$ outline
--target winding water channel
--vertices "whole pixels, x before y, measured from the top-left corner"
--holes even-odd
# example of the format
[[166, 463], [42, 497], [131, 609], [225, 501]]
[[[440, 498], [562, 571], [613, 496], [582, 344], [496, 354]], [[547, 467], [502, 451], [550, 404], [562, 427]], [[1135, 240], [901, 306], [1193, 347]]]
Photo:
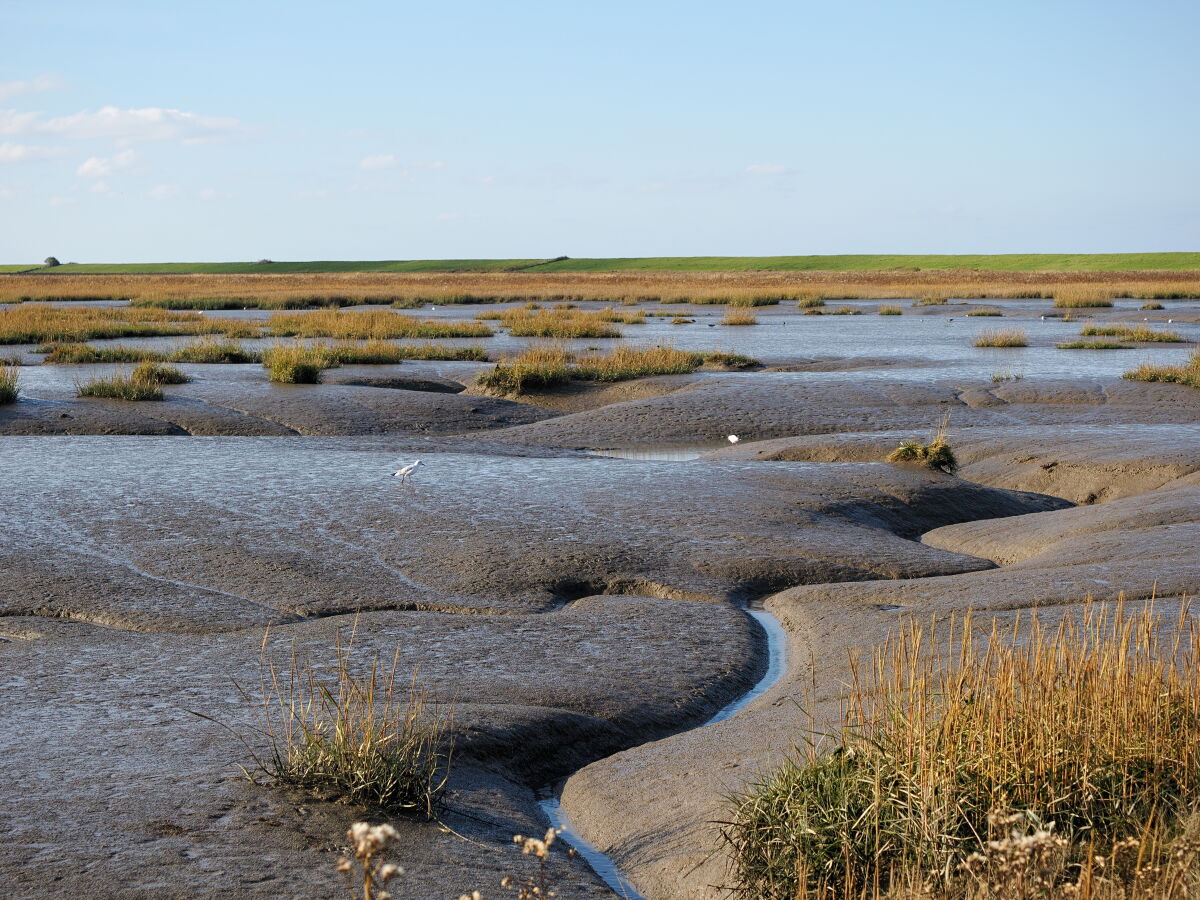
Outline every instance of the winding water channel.
[[[561, 785], [546, 788], [538, 804], [553, 827], [559, 830], [561, 836], [619, 896], [628, 900], [647, 900], [623, 874], [613, 860], [582, 837], [572, 826], [560, 803]], [[786, 670], [786, 633], [779, 621], [772, 613], [760, 608], [749, 608], [746, 612], [756, 620], [765, 633], [768, 653], [768, 666], [762, 677], [750, 690], [727, 705], [706, 721], [695, 727], [702, 728], [728, 720], [774, 686]]]

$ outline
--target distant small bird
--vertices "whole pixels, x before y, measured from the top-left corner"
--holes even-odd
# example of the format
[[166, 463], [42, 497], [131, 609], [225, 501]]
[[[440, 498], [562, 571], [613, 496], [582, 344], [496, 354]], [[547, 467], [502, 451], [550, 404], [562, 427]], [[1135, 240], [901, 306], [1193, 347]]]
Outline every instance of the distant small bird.
[[1043, 322], [1046, 318], [1046, 317], [1047, 316], [1043, 315], [1040, 317]]
[[423, 464], [419, 459], [404, 467], [393, 473], [393, 477], [399, 478], [403, 481], [407, 481], [415, 472], [417, 468]]
[[1171, 324], [1173, 323], [1173, 319], [1168, 318], [1170, 319], [1167, 320], [1167, 324]]
[[732, 444], [737, 444], [740, 439], [736, 434], [731, 434], [727, 436], [728, 442]]

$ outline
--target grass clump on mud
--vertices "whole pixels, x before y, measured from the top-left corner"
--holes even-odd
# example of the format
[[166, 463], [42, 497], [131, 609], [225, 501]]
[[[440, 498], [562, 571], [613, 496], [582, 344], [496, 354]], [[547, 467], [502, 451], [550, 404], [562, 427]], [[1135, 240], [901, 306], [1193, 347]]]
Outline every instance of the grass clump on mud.
[[752, 326], [758, 324], [758, 319], [753, 313], [745, 309], [735, 308], [729, 308], [720, 321], [720, 325], [731, 326]]
[[731, 849], [736, 896], [759, 898], [989, 900], [1144, 900], [1193, 897], [1200, 881], [1197, 807], [1200, 797], [1200, 648], [1196, 626], [1183, 608], [1174, 640], [1148, 602], [1138, 613], [1090, 603], [1052, 627], [1037, 620], [979, 631], [971, 620], [924, 628], [910, 623], [875, 652], [867, 665], [855, 667], [838, 728], [795, 751], [792, 758], [732, 800], [723, 834]]
[[1025, 329], [1017, 328], [1008, 328], [1004, 329], [986, 329], [980, 332], [973, 343], [973, 346], [981, 348], [1019, 348], [1028, 346]]
[[877, 315], [896, 316], [903, 315], [901, 306], [890, 304], [878, 306]]
[[272, 334], [280, 337], [329, 338], [345, 340], [375, 340], [405, 338], [472, 338], [493, 336], [493, 331], [484, 323], [438, 320], [424, 320], [387, 310], [369, 310], [358, 312], [345, 312], [335, 309], [323, 309], [304, 313], [277, 313], [268, 318], [267, 327]]
[[965, 314], [969, 317], [1000, 317], [1004, 315], [999, 309], [992, 307], [980, 307], [971, 309]]
[[273, 781], [331, 794], [340, 799], [389, 813], [432, 818], [437, 799], [445, 784], [451, 753], [449, 720], [441, 715], [414, 678], [408, 682], [397, 680], [398, 650], [389, 667], [376, 656], [361, 670], [350, 649], [339, 644], [333, 670], [319, 669], [293, 651], [286, 672], [264, 660], [259, 704], [268, 751], [255, 762]]
[[622, 332], [612, 323], [640, 324], [644, 322], [644, 314], [618, 313], [611, 310], [587, 311], [574, 308], [567, 304], [551, 309], [544, 308], [532, 310], [520, 308], [494, 314], [480, 314], [479, 318], [496, 318], [515, 337], [534, 337], [568, 339], [621, 337]]
[[887, 462], [911, 462], [920, 463], [931, 469], [952, 474], [956, 472], [959, 466], [957, 459], [948, 441], [949, 413], [942, 420], [931, 436], [928, 443], [922, 444], [916, 440], [905, 440], [885, 458]]
[[20, 372], [19, 367], [6, 362], [0, 365], [0, 405], [14, 404], [19, 398], [19, 390]]
[[1055, 345], [1059, 349], [1111, 350], [1132, 349], [1136, 349], [1132, 345], [1118, 342], [1104, 341], [1073, 341]]
[[1159, 331], [1144, 325], [1126, 324], [1117, 324], [1109, 326], [1086, 326], [1080, 331], [1081, 336], [1107, 336], [1116, 337], [1123, 341], [1138, 343], [1151, 343], [1155, 342], [1178, 343], [1186, 342], [1185, 338], [1177, 332], [1169, 331]]
[[561, 348], [535, 348], [507, 361], [498, 363], [493, 369], [478, 374], [475, 384], [480, 388], [504, 396], [514, 396], [559, 386], [573, 379], [604, 382], [614, 382], [667, 374], [689, 374], [705, 366], [730, 370], [742, 370], [756, 367], [760, 364], [752, 358], [723, 352], [705, 353], [682, 351], [666, 345], [643, 350], [621, 347], [607, 354], [596, 354], [578, 357]]
[[405, 360], [487, 361], [487, 354], [484, 348], [478, 345], [450, 347], [429, 343], [417, 345], [405, 345], [383, 340], [376, 340], [363, 343], [341, 342], [326, 348], [343, 365], [370, 365], [397, 364]]
[[341, 362], [335, 353], [325, 346], [313, 346], [277, 344], [262, 353], [262, 364], [267, 371], [270, 381], [285, 384], [320, 384], [322, 370], [340, 366]]
[[1123, 374], [1123, 379], [1150, 382], [1175, 383], [1200, 388], [1200, 349], [1196, 349], [1185, 364], [1179, 365], [1157, 365], [1149, 363], [1145, 363]]
[[183, 384], [189, 382], [190, 378], [177, 368], [147, 361], [139, 364], [128, 375], [118, 372], [108, 378], [98, 378], [77, 387], [77, 396], [132, 401], [158, 401], [164, 399], [163, 384]]
[[43, 362], [49, 364], [80, 364], [146, 362], [172, 362], [209, 364], [226, 363], [234, 364], [260, 362], [260, 354], [245, 350], [236, 342], [206, 337], [168, 353], [145, 348], [122, 346], [100, 347], [79, 343], [66, 343], [48, 344], [38, 348], [38, 352], [46, 354]]

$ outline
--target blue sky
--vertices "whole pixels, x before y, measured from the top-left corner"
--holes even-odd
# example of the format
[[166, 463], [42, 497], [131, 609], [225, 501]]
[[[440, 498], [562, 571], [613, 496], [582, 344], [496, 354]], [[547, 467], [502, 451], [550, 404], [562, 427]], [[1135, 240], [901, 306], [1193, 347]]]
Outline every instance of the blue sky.
[[77, 261], [356, 259], [903, 252], [1065, 252], [1200, 250], [1200, 4], [1192, 2], [997, 2], [545, 2], [211, 2], [188, 4], [3, 0], [0, 9], [0, 262], [36, 261], [49, 254]]

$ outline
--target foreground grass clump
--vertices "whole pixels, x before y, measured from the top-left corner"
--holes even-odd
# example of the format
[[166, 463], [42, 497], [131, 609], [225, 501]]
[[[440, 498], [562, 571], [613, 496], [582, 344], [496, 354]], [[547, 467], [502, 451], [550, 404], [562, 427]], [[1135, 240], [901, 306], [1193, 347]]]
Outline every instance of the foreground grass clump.
[[932, 434], [927, 445], [915, 440], [905, 440], [885, 458], [889, 462], [919, 462], [932, 469], [952, 474], [956, 472], [959, 466], [957, 459], [948, 441], [949, 414], [947, 414]]
[[360, 340], [410, 338], [428, 339], [433, 338], [490, 337], [494, 332], [483, 323], [441, 320], [435, 319], [423, 320], [387, 310], [374, 309], [360, 312], [345, 312], [335, 309], [323, 309], [305, 313], [276, 313], [268, 319], [267, 328], [274, 335], [284, 337], [331, 338], [346, 340]]
[[132, 401], [156, 401], [164, 399], [162, 385], [187, 383], [191, 379], [175, 367], [162, 365], [155, 362], [142, 362], [128, 375], [119, 372], [108, 378], [98, 378], [77, 387], [77, 396]]
[[744, 309], [730, 308], [724, 315], [720, 321], [720, 324], [728, 326], [752, 326], [758, 323], [757, 317], [751, 312]]
[[565, 350], [557, 348], [538, 348], [527, 351], [508, 361], [499, 363], [490, 371], [480, 372], [475, 381], [478, 387], [507, 397], [560, 386], [572, 379], [606, 382], [613, 382], [667, 374], [688, 374], [706, 366], [728, 370], [743, 370], [760, 365], [757, 360], [741, 355], [722, 352], [706, 353], [682, 351], [666, 345], [643, 350], [621, 347], [608, 354], [599, 354], [577, 357]]
[[245, 364], [261, 362], [261, 355], [256, 352], [243, 349], [241, 345], [233, 341], [222, 341], [211, 337], [204, 338], [179, 348], [170, 354], [169, 361], [174, 362], [209, 364]]
[[1198, 348], [1184, 365], [1156, 365], [1148, 363], [1143, 364], [1123, 374], [1123, 378], [1136, 381], [1175, 383], [1200, 388], [1200, 349]]
[[311, 346], [278, 344], [265, 351], [262, 355], [262, 363], [272, 382], [288, 384], [320, 384], [322, 370], [340, 366], [341, 362], [337, 355], [327, 346]]
[[1094, 341], [1073, 341], [1056, 345], [1057, 349], [1072, 349], [1105, 350], [1136, 349], [1131, 345], [1118, 342]]
[[19, 397], [19, 389], [20, 371], [17, 366], [6, 363], [0, 366], [0, 405], [16, 403]]
[[1116, 337], [1124, 341], [1140, 343], [1162, 342], [1171, 343], [1179, 343], [1186, 342], [1185, 338], [1177, 332], [1169, 331], [1158, 331], [1144, 325], [1122, 324], [1118, 324], [1110, 326], [1086, 326], [1080, 331], [1081, 336], [1109, 336]]
[[969, 619], [940, 629], [911, 624], [875, 652], [868, 666], [856, 667], [838, 729], [824, 740], [809, 743], [780, 768], [731, 801], [731, 816], [723, 832], [732, 849], [737, 896], [761, 898], [940, 898], [1141, 900], [1193, 897], [1198, 886], [1196, 824], [1200, 785], [1200, 636], [1184, 606], [1175, 640], [1148, 602], [1137, 614], [1089, 603], [1055, 627], [1033, 620], [980, 632]]
[[269, 747], [266, 756], [255, 760], [268, 776], [279, 782], [335, 794], [338, 798], [389, 813], [432, 818], [436, 801], [444, 785], [450, 761], [449, 722], [436, 709], [416, 681], [397, 681], [398, 650], [389, 667], [375, 656], [360, 674], [351, 649], [339, 644], [332, 672], [316, 667], [293, 651], [286, 673], [264, 661], [260, 703], [263, 716], [263, 733]]
[[890, 305], [881, 305], [877, 311], [878, 315], [889, 315], [891, 316], [902, 315], [902, 310], [900, 306], [888, 304]]
[[1028, 346], [1025, 329], [1017, 328], [1007, 329], [988, 329], [981, 331], [973, 343], [974, 347], [989, 348], [1016, 348]]

